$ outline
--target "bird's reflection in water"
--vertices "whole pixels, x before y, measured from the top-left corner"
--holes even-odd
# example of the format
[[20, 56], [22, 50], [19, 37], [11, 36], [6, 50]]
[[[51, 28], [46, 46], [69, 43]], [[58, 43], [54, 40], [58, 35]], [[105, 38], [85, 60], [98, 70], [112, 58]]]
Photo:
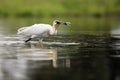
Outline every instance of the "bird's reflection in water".
[[27, 45], [23, 48], [20, 48], [16, 51], [19, 51], [17, 53], [17, 57], [18, 59], [31, 60], [37, 60], [39, 61], [42, 60], [40, 61], [45, 60], [52, 61], [53, 67], [57, 67], [57, 49], [53, 48], [40, 48], [38, 43], [38, 45], [34, 44], [29, 44], [31, 45]]
[[54, 48], [41, 48], [35, 45], [33, 45], [30, 47], [29, 48], [26, 44], [24, 47], [21, 47], [17, 48], [16, 53], [17, 54], [15, 59], [13, 59], [9, 58], [11, 59], [4, 58], [6, 59], [2, 58], [0, 60], [0, 80], [30, 80], [28, 76], [28, 73], [34, 73], [30, 71], [32, 68], [34, 72], [34, 69], [39, 68], [41, 68], [45, 66], [50, 66], [56, 68], [57, 66], [57, 50]]

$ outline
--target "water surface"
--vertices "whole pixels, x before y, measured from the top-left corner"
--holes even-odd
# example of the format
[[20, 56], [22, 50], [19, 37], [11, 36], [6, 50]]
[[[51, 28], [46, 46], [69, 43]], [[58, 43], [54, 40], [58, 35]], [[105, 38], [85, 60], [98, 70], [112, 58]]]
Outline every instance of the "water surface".
[[69, 21], [73, 24], [69, 27], [60, 27], [59, 32], [58, 30], [58, 35], [46, 38], [43, 41], [43, 46], [41, 47], [38, 41], [32, 41], [29, 43], [24, 43], [25, 39], [20, 36], [16, 35], [16, 30], [22, 26], [27, 26], [31, 25], [35, 23], [51, 23], [55, 19], [51, 18], [41, 18], [38, 19], [34, 18], [1, 18], [0, 21], [0, 74], [0, 80], [119, 80], [119, 73], [120, 75], [119, 66], [120, 68], [119, 61], [119, 45], [119, 40], [116, 41], [110, 33], [113, 26], [119, 25], [118, 20], [110, 18], [101, 17], [101, 18], [90, 17], [86, 17], [74, 18], [69, 17], [67, 18], [59, 18], [57, 19], [68, 21]]

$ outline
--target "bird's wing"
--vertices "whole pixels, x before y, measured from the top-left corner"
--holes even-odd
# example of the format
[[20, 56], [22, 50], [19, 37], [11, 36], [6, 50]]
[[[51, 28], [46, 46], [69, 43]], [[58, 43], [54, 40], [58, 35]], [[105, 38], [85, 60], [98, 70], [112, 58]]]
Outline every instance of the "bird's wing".
[[18, 29], [18, 33], [24, 35], [40, 35], [45, 32], [48, 31], [49, 31], [49, 30], [52, 26], [48, 24], [35, 24], [29, 27], [25, 27]]

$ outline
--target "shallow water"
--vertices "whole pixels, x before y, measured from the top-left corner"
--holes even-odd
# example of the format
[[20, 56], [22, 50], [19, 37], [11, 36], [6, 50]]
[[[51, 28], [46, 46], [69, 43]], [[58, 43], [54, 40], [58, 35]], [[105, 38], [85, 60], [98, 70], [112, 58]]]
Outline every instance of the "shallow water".
[[[115, 62], [111, 63], [110, 61], [113, 61], [114, 57], [116, 60], [116, 56], [118, 57], [118, 53], [117, 51], [113, 49], [115, 48], [113, 44], [109, 44], [111, 43], [110, 36], [108, 35], [98, 35], [100, 36], [86, 35], [73, 36], [67, 35], [63, 36], [60, 35], [45, 39], [43, 42], [43, 46], [41, 47], [38, 41], [32, 41], [29, 43], [23, 43], [25, 42], [21, 39], [21, 37], [14, 35], [5, 35], [0, 37], [3, 39], [0, 42], [0, 79], [3, 80], [40, 80], [56, 80], [60, 79], [71, 80], [78, 80], [80, 79], [85, 80], [98, 79], [98, 77], [102, 80], [109, 80], [113, 74], [114, 70], [112, 71], [113, 63]], [[54, 42], [51, 41], [54, 39]], [[114, 55], [115, 52], [117, 55]]]
[[[120, 72], [119, 67], [120, 67], [119, 63], [120, 59], [119, 57], [120, 53], [120, 48], [119, 41], [114, 38], [109, 34], [104, 34], [109, 32], [111, 32], [105, 29], [107, 31], [98, 31], [98, 33], [103, 33], [101, 34], [97, 34], [95, 30], [90, 29], [90, 28], [85, 31], [79, 33], [79, 30], [85, 28], [81, 28], [79, 29], [78, 27], [70, 28], [64, 29], [66, 28], [61, 28], [57, 36], [48, 37], [43, 40], [43, 46], [40, 45], [38, 41], [32, 41], [29, 43], [24, 43], [24, 38], [20, 36], [16, 35], [16, 31], [19, 26], [32, 24], [33, 22], [37, 22], [39, 21], [33, 19], [33, 21], [32, 21], [28, 19], [18, 19], [18, 22], [13, 23], [15, 22], [13, 21], [17, 21], [17, 19], [2, 19], [0, 25], [1, 25], [0, 34], [1, 32], [0, 39], [0, 80], [119, 80], [120, 78]], [[78, 21], [77, 19], [73, 19], [73, 25], [70, 27], [77, 26], [81, 26], [80, 23], [75, 24], [74, 22]], [[87, 24], [81, 24], [85, 26], [83, 27], [90, 25], [88, 26], [92, 26], [95, 24], [89, 23]], [[97, 23], [101, 24], [101, 20], [97, 19]], [[16, 27], [11, 27], [13, 26], [18, 26]], [[42, 22], [45, 21], [44, 19]], [[88, 24], [93, 24], [91, 25]]]

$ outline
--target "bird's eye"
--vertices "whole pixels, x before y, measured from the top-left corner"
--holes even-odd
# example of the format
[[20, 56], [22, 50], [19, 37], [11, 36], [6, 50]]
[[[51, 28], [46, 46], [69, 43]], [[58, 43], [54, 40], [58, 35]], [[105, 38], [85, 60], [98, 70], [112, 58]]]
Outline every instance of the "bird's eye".
[[61, 23], [57, 21], [56, 23], [59, 24]]

